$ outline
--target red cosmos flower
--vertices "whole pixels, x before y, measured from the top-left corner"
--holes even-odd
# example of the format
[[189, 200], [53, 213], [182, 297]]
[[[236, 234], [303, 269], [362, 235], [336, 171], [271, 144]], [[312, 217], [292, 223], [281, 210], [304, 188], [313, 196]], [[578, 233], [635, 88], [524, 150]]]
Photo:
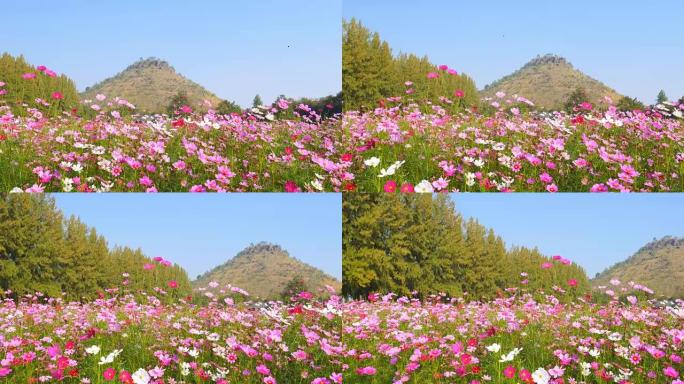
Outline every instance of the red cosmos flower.
[[181, 127], [185, 126], [185, 123], [183, 119], [181, 118], [178, 119], [172, 122], [172, 126], [175, 127]]
[[3, 134], [0, 134], [0, 141], [3, 141], [7, 139], [7, 136]]
[[299, 305], [297, 305], [290, 309], [288, 309], [288, 314], [292, 315], [297, 314], [301, 314], [303, 313], [303, 309], [301, 305], [297, 304]]
[[285, 147], [285, 151], [286, 155], [292, 155], [293, 151], [293, 148], [289, 146], [287, 147]]
[[350, 162], [352, 160], [353, 156], [351, 153], [345, 153], [341, 156], [341, 160], [345, 162]]
[[344, 186], [344, 190], [350, 192], [352, 192], [356, 190], [357, 186], [355, 184], [351, 183], [346, 183]]
[[56, 100], [60, 100], [65, 98], [64, 97], [62, 93], [57, 91], [51, 94], [51, 97]]
[[569, 286], [574, 287], [576, 287], [578, 285], [578, 281], [575, 279], [569, 279], [567, 282]]
[[473, 347], [477, 346], [478, 342], [479, 341], [475, 338], [472, 338], [467, 341], [468, 346]]
[[168, 284], [169, 288], [170, 288], [174, 289], [178, 287], [178, 283], [174, 280], [172, 280], [168, 282]]
[[70, 340], [66, 342], [65, 347], [66, 350], [73, 350], [75, 347], [75, 342], [74, 342]]
[[79, 372], [78, 369], [74, 369], [76, 368], [69, 370], [68, 375], [71, 377], [77, 377], [79, 376]]

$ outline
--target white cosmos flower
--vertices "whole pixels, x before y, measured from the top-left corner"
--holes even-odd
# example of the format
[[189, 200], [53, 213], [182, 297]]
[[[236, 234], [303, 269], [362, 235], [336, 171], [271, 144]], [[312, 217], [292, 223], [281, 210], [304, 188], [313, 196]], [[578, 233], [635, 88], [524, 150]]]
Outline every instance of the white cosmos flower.
[[397, 169], [401, 167], [405, 162], [406, 161], [397, 161], [391, 165], [386, 169], [382, 168], [378, 177], [384, 177], [388, 176], [393, 175], [395, 174]]
[[15, 187], [10, 190], [10, 193], [22, 193], [25, 191], [19, 187]]
[[94, 355], [99, 354], [100, 350], [101, 350], [99, 346], [95, 345], [93, 345], [85, 349], [85, 352], [89, 354]]
[[478, 158], [472, 163], [476, 166], [480, 168], [483, 166], [484, 166], [485, 162], [482, 159]]
[[430, 182], [426, 180], [422, 180], [421, 182], [416, 185], [415, 184], [414, 191], [417, 193], [430, 193], [434, 192], [434, 189]]
[[375, 167], [379, 165], [380, 163], [380, 159], [376, 157], [372, 157], [364, 161], [364, 164], [367, 166], [371, 167]]
[[323, 190], [323, 186], [320, 180], [314, 180], [310, 183], [313, 188], [319, 191], [321, 191]]
[[540, 368], [536, 370], [536, 371], [532, 373], [532, 377], [533, 381], [537, 384], [548, 384], [551, 378], [547, 371], [543, 368]]
[[475, 174], [471, 172], [467, 172], [465, 175], [466, 183], [467, 186], [473, 186], [475, 183]]
[[149, 383], [151, 378], [149, 374], [145, 369], [141, 368], [140, 368], [131, 376], [134, 383], [137, 384], [147, 384]]
[[493, 344], [486, 347], [486, 349], [490, 352], [496, 353], [500, 351], [501, 347], [501, 345], [496, 343]]

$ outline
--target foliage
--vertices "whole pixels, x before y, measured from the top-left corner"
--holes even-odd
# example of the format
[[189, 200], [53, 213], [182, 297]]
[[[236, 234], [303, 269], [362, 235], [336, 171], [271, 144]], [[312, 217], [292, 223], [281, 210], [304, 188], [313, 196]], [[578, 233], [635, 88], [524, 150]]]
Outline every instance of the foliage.
[[[176, 265], [165, 265], [154, 261], [143, 255], [141, 251], [124, 247], [108, 248], [106, 241], [94, 228], [89, 228], [76, 217], [63, 218], [61, 212], [55, 207], [54, 199], [46, 195], [2, 194], [0, 198], [0, 290], [11, 291], [10, 297], [19, 297], [39, 291], [50, 297], [60, 297], [64, 292], [66, 300], [93, 299], [108, 289], [126, 281], [131, 292], [152, 292], [159, 288], [169, 291], [169, 295], [184, 295], [190, 293], [190, 283], [184, 270]], [[176, 288], [167, 287], [170, 281], [175, 281]]]
[[[454, 204], [446, 195], [398, 194], [345, 194], [343, 200], [343, 294], [354, 297], [365, 297], [374, 292], [407, 295], [416, 292], [423, 296], [439, 292], [453, 297], [465, 293], [472, 299], [491, 298], [504, 289], [522, 280], [530, 280], [530, 289], [550, 289], [555, 285], [567, 286], [569, 281], [574, 280], [571, 290], [579, 295], [589, 288], [588, 280], [582, 268], [573, 264], [566, 264], [541, 255], [538, 251], [522, 247], [507, 250], [502, 239], [473, 219], [465, 221], [455, 210]], [[549, 262], [553, 268], [543, 269], [538, 267]], [[520, 277], [523, 272], [530, 277]]]
[[64, 111], [70, 111], [79, 106], [79, 97], [73, 81], [64, 75], [58, 75], [44, 66], [37, 68], [27, 63], [23, 56], [15, 57], [5, 52], [0, 58], [0, 83], [5, 83], [0, 88], [0, 105], [9, 105], [15, 115], [25, 116], [31, 112], [24, 105], [36, 109], [49, 116], [58, 116]]
[[256, 94], [254, 98], [252, 103], [252, 107], [255, 108], [263, 105], [263, 102], [259, 94]]
[[[450, 105], [453, 112], [479, 104], [479, 97], [474, 81], [464, 74], [458, 74], [454, 71], [439, 70], [437, 66], [431, 63], [427, 57], [420, 58], [412, 54], [393, 55], [390, 45], [381, 39], [378, 33], [372, 33], [356, 19], [343, 22], [343, 33], [342, 50], [343, 54], [342, 73], [342, 82], [344, 93], [344, 110], [373, 109], [381, 103], [383, 98], [398, 96], [407, 92], [405, 82], [409, 81], [413, 84], [410, 89], [410, 96], [416, 100], [436, 100], [445, 96], [452, 99]], [[439, 74], [438, 78], [430, 79], [425, 75], [431, 72]], [[458, 91], [462, 92], [463, 96], [453, 96]]]
[[283, 289], [280, 296], [283, 301], [287, 301], [298, 294], [309, 290], [304, 280], [301, 275], [296, 275], [289, 280]]
[[171, 116], [179, 114], [181, 107], [185, 106], [189, 106], [190, 102], [187, 95], [187, 92], [183, 91], [179, 91], [177, 94], [172, 97], [167, 108], [167, 114]]
[[216, 112], [220, 114], [242, 113], [242, 108], [238, 105], [232, 101], [222, 100], [218, 105], [216, 109]]
[[665, 90], [660, 90], [657, 96], [656, 100], [656, 104], [661, 104], [669, 100], [668, 99], [668, 98], [664, 91]]
[[631, 98], [627, 96], [623, 96], [618, 102], [616, 106], [620, 111], [625, 111], [644, 110], [645, 108], [644, 104], [635, 98]]
[[584, 88], [578, 87], [571, 93], [567, 97], [564, 107], [567, 112], [571, 112], [575, 110], [581, 103], [585, 102], [589, 102], [589, 98]]

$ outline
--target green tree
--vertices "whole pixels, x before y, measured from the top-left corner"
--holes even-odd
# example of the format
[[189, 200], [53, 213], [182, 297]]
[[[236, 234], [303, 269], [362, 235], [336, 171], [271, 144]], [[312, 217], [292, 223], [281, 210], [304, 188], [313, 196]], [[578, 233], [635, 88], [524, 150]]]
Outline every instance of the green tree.
[[216, 111], [220, 114], [242, 113], [242, 108], [238, 105], [232, 101], [222, 100], [218, 105], [216, 109]]
[[254, 98], [252, 103], [252, 107], [255, 108], [260, 106], [263, 105], [263, 102], [259, 94], [256, 94]]
[[656, 100], [656, 104], [661, 104], [669, 100], [664, 90], [660, 90], [657, 96]]
[[298, 275], [293, 277], [287, 282], [280, 295], [283, 301], [289, 301], [291, 298], [304, 291], [308, 291], [308, 288], [304, 280], [301, 276]]
[[580, 104], [589, 100], [589, 98], [585, 90], [581, 87], [576, 89], [568, 95], [566, 101], [564, 105], [566, 112], [570, 112], [574, 111], [576, 107]]
[[635, 98], [631, 98], [627, 96], [623, 96], [618, 102], [616, 106], [620, 111], [626, 111], [641, 110], [645, 108], [644, 104], [639, 101]]
[[167, 107], [167, 115], [174, 115], [178, 114], [181, 107], [191, 105], [186, 91], [181, 90], [176, 93], [171, 99]]

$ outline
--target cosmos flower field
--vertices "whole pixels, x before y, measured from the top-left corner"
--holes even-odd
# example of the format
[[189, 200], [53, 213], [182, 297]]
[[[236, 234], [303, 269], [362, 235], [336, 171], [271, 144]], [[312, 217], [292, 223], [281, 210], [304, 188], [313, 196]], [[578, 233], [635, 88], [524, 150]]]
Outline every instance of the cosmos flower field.
[[[87, 119], [68, 112], [48, 118], [46, 112], [31, 107], [23, 117], [13, 115], [7, 107], [0, 107], [0, 188], [4, 191], [54, 192], [59, 191], [194, 191], [357, 191], [368, 192], [497, 191], [574, 192], [643, 191], [684, 191], [684, 131], [681, 117], [684, 105], [671, 106], [673, 114], [657, 110], [621, 112], [608, 103], [600, 108], [584, 102], [573, 112], [523, 112], [534, 103], [516, 95], [510, 97], [500, 92], [489, 104], [487, 114], [469, 108], [456, 113], [453, 99], [441, 98], [439, 102], [418, 102], [398, 97], [386, 99], [379, 108], [363, 113], [354, 110], [324, 120], [306, 105], [291, 106], [282, 99], [274, 105], [237, 114], [197, 113], [185, 105], [177, 115], [136, 116], [134, 106], [122, 99], [100, 95], [87, 106], [95, 116]], [[289, 119], [279, 118], [286, 109], [294, 110]], [[42, 100], [47, 109], [51, 102]]]
[[107, 297], [84, 303], [47, 299], [38, 294], [15, 300], [5, 298], [0, 309], [0, 382], [181, 383], [388, 383], [460, 382], [467, 383], [681, 383], [682, 352], [684, 345], [684, 301], [660, 304], [647, 298], [648, 288], [633, 284], [607, 289], [609, 302], [599, 305], [586, 298], [568, 300], [562, 289], [547, 294], [509, 290], [507, 295], [488, 302], [434, 296], [423, 300], [375, 294], [364, 300], [344, 300], [334, 295], [324, 301], [304, 291], [287, 303], [249, 301], [248, 293], [233, 286], [218, 290], [238, 297], [206, 293], [211, 299], [208, 305], [194, 305], [182, 300], [166, 305], [155, 296], [135, 297], [112, 290]]

